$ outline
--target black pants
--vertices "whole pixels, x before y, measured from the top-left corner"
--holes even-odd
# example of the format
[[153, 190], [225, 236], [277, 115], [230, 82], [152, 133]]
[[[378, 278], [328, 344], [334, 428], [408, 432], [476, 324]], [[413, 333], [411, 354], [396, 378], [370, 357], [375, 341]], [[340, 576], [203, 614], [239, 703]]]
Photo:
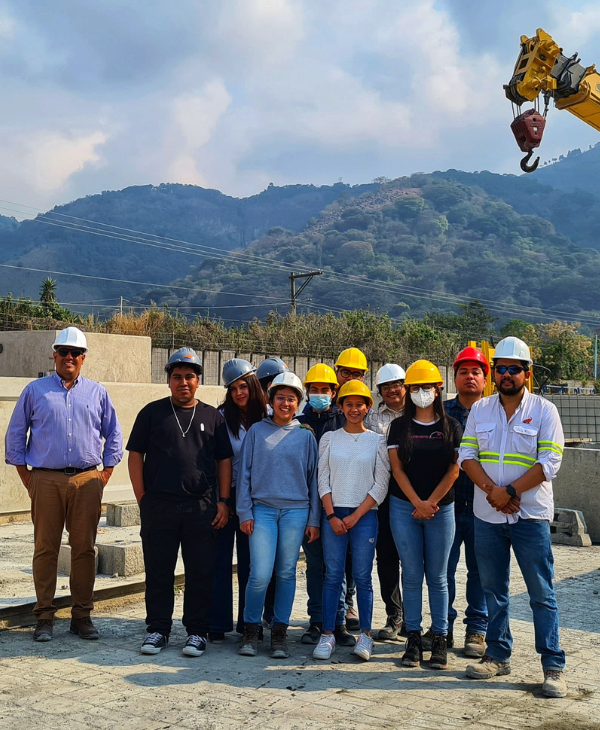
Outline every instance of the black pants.
[[387, 615], [401, 620], [403, 612], [400, 585], [400, 565], [399, 556], [390, 526], [389, 505], [390, 498], [389, 494], [378, 509], [379, 529], [376, 547], [377, 569], [380, 586], [381, 596], [386, 608]]
[[211, 524], [217, 509], [202, 512], [198, 501], [192, 500], [177, 501], [149, 493], [144, 496], [140, 505], [141, 534], [146, 574], [146, 589], [145, 594], [147, 631], [169, 635], [172, 625], [172, 617], [174, 606], [174, 577], [179, 547], [181, 546], [185, 575], [184, 608], [182, 622], [188, 634], [206, 633], [209, 629], [209, 617], [212, 597], [215, 551], [215, 531]]

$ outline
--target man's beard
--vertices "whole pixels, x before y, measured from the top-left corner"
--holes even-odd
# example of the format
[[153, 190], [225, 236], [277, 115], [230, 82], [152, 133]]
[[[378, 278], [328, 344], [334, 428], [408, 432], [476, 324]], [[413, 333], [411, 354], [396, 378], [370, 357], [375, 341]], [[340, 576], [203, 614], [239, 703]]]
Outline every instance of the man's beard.
[[511, 396], [518, 394], [525, 386], [524, 382], [521, 386], [517, 386], [512, 383], [512, 381], [504, 381], [498, 386], [498, 390], [503, 394]]

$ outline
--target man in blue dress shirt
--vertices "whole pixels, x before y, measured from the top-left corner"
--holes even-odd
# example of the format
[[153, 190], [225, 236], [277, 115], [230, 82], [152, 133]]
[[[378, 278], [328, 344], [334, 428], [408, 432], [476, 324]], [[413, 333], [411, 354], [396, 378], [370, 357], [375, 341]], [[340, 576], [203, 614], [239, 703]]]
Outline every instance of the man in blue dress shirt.
[[114, 408], [106, 389], [101, 385], [79, 375], [88, 349], [85, 334], [75, 327], [69, 327], [57, 334], [53, 347], [56, 372], [49, 376], [33, 381], [25, 387], [14, 409], [6, 436], [6, 463], [15, 466], [31, 500], [31, 513], [34, 529], [33, 575], [37, 600], [34, 612], [38, 622], [32, 638], [37, 641], [52, 640], [54, 615], [57, 610], [54, 601], [57, 577], [57, 564], [63, 529], [66, 524], [71, 548], [70, 584], [72, 600], [72, 615], [70, 631], [85, 639], [98, 639], [98, 632], [91, 620], [95, 574], [95, 543], [104, 487], [122, 456], [122, 435]]

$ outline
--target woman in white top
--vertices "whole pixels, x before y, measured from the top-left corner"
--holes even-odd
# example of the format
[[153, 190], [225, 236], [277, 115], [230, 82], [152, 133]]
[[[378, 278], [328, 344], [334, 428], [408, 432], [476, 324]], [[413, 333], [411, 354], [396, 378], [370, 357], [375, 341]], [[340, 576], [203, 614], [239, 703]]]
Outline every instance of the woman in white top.
[[366, 660], [370, 659], [374, 643], [370, 636], [373, 607], [372, 573], [378, 529], [376, 508], [384, 499], [387, 493], [389, 477], [389, 462], [384, 437], [366, 429], [363, 422], [373, 402], [368, 386], [357, 380], [352, 380], [340, 388], [337, 402], [346, 418], [346, 424], [343, 428], [323, 434], [319, 447], [318, 486], [323, 506], [322, 527], [321, 533], [326, 571], [323, 592], [323, 633], [312, 657], [327, 660], [335, 649], [334, 629], [340, 591], [343, 583], [347, 551], [350, 546], [352, 556], [352, 572], [356, 585], [361, 633], [353, 653]]

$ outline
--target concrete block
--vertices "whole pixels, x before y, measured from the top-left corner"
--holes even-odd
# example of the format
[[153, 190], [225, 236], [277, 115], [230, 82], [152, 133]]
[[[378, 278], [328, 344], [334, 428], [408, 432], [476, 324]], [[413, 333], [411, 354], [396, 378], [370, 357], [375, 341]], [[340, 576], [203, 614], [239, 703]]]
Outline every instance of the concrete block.
[[[71, 546], [67, 544], [61, 544], [59, 552], [57, 569], [59, 574], [70, 575], [71, 569]], [[98, 548], [95, 546], [96, 574], [98, 571]]]
[[127, 543], [120, 541], [113, 544], [98, 544], [98, 572], [105, 575], [113, 575], [126, 576], [135, 575], [144, 572], [144, 563], [141, 543]]
[[572, 509], [555, 509], [554, 519], [550, 525], [552, 543], [563, 544], [577, 546], [591, 546], [592, 542], [590, 537], [587, 533], [587, 528], [583, 512]]
[[137, 502], [129, 501], [125, 502], [121, 502], [107, 503], [106, 508], [106, 521], [108, 526], [125, 527], [140, 525], [140, 514]]

